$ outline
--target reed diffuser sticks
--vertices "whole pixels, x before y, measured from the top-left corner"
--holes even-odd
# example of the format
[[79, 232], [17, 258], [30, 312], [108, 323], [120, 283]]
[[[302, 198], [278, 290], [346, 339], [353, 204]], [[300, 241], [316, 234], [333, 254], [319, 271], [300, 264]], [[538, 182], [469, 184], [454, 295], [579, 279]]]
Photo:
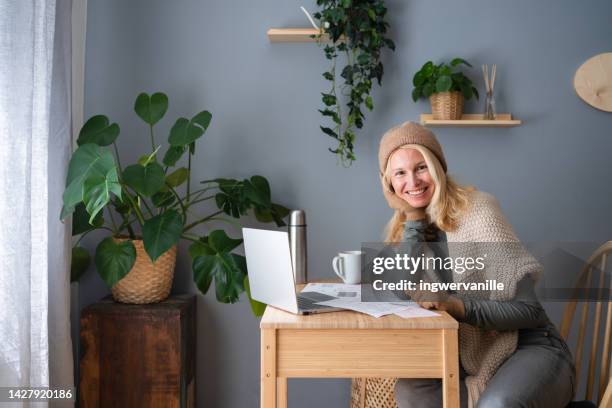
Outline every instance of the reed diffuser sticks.
[[496, 120], [496, 114], [494, 94], [494, 90], [496, 75], [496, 64], [493, 64], [489, 72], [489, 65], [485, 64], [481, 66], [482, 68], [484, 78], [486, 93], [484, 115], [484, 119], [491, 120]]

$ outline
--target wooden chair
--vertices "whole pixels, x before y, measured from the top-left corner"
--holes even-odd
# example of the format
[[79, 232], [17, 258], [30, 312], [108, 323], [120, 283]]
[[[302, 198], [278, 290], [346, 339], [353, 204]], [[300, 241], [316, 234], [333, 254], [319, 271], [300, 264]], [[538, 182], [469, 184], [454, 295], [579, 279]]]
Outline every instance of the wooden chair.
[[[612, 408], [612, 392], [611, 369], [612, 361], [610, 355], [610, 350], [612, 334], [612, 301], [600, 301], [592, 302], [579, 300], [579, 295], [589, 288], [598, 288], [598, 299], [608, 299], [610, 294], [604, 292], [606, 284], [606, 272], [608, 256], [612, 251], [612, 241], [608, 241], [600, 247], [593, 253], [580, 273], [575, 288], [574, 295], [566, 306], [560, 329], [561, 336], [567, 341], [569, 337], [572, 322], [578, 303], [582, 303], [582, 312], [580, 316], [576, 350], [574, 354], [576, 369], [576, 381], [575, 388], [578, 389], [578, 383], [580, 378], [582, 361], [585, 352], [584, 341], [587, 330], [590, 305], [594, 302], [594, 310], [591, 345], [588, 357], [588, 368], [585, 395], [586, 401], [571, 403], [569, 407], [581, 407], [596, 406], [587, 401], [597, 401], [598, 407]], [[602, 319], [602, 308], [604, 304], [608, 307], [605, 316], [605, 326], [602, 344], [600, 342], [600, 335]], [[598, 384], [595, 385], [597, 361], [599, 355], [599, 371]]]

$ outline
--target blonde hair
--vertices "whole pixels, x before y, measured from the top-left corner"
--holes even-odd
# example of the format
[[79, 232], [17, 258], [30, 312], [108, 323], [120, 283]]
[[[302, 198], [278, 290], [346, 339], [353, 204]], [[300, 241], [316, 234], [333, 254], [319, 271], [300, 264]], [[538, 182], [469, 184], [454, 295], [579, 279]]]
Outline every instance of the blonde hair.
[[[425, 210], [428, 217], [439, 228], [444, 231], [452, 231], [457, 228], [461, 217], [469, 205], [469, 194], [476, 189], [472, 187], [460, 185], [447, 175], [437, 157], [428, 149], [422, 145], [408, 144], [398, 147], [402, 149], [415, 149], [421, 153], [426, 163], [435, 186], [434, 195]], [[394, 214], [385, 229], [387, 243], [398, 242], [402, 240], [404, 225], [406, 221], [406, 215], [401, 211], [396, 209]], [[390, 160], [392, 153], [387, 161], [385, 172], [383, 176], [383, 188], [387, 188], [389, 192], [395, 194], [390, 180]]]

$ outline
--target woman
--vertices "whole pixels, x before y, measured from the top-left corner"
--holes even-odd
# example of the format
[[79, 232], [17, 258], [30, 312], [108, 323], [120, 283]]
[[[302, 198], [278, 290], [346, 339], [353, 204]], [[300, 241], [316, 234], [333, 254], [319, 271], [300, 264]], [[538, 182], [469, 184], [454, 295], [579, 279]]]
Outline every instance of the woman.
[[[422, 307], [446, 311], [459, 321], [459, 344], [461, 373], [460, 388], [461, 406], [485, 408], [498, 407], [565, 407], [574, 396], [575, 370], [571, 353], [535, 296], [534, 285], [541, 271], [540, 264], [523, 249], [494, 198], [488, 194], [456, 184], [447, 174], [447, 165], [442, 149], [432, 132], [418, 124], [407, 122], [388, 131], [380, 141], [379, 162], [384, 195], [395, 212], [387, 228], [387, 242], [447, 241], [460, 244], [455, 248], [448, 245], [452, 255], [482, 256], [484, 250], [498, 253], [489, 262], [489, 275], [493, 269], [496, 281], [504, 284], [503, 290], [438, 294], [436, 298], [417, 292], [412, 294]], [[395, 391], [399, 408], [415, 407], [442, 407], [441, 379], [398, 379]], [[457, 282], [481, 282], [485, 275], [476, 271], [463, 273], [437, 271], [438, 279], [443, 275]]]

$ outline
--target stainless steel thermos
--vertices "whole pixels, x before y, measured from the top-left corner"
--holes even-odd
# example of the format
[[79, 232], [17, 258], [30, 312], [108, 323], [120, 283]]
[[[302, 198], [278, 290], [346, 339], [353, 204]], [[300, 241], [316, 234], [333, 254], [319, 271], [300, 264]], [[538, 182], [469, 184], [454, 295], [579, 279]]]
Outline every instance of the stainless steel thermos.
[[306, 222], [305, 212], [302, 210], [293, 210], [290, 214], [288, 229], [289, 235], [290, 251], [295, 282], [297, 284], [307, 283], [307, 245]]

